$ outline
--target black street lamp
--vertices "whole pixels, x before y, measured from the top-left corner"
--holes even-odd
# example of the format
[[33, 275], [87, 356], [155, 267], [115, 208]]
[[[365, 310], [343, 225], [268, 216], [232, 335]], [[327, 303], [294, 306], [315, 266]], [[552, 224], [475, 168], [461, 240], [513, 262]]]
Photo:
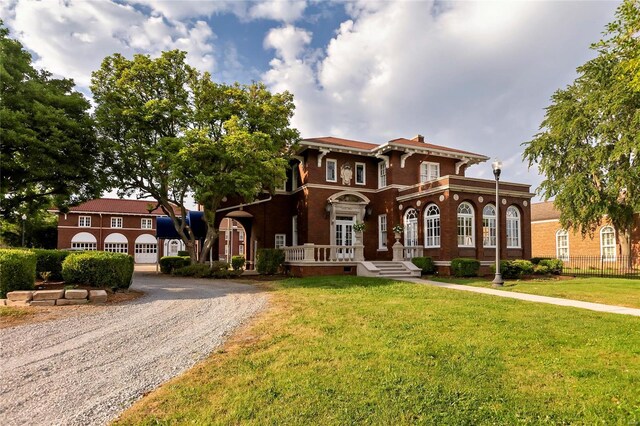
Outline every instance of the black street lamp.
[[502, 164], [498, 159], [492, 163], [493, 173], [495, 177], [496, 185], [496, 209], [495, 207], [496, 215], [496, 247], [495, 251], [496, 255], [495, 264], [495, 276], [493, 281], [493, 285], [498, 287], [502, 287], [504, 283], [500, 269], [500, 229], [499, 198], [499, 180], [501, 172]]
[[27, 215], [26, 214], [22, 214], [21, 218], [22, 220], [22, 247], [25, 247], [25, 224], [27, 217]]

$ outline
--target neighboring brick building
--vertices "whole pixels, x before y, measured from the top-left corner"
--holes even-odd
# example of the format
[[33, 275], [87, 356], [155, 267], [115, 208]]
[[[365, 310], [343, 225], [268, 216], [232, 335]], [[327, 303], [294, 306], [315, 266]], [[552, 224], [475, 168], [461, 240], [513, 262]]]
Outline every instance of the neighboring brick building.
[[[623, 254], [618, 238], [617, 230], [604, 218], [601, 225], [597, 227], [593, 233], [593, 238], [587, 235], [583, 238], [579, 230], [566, 230], [562, 228], [559, 221], [560, 213], [555, 207], [552, 201], [535, 203], [531, 207], [532, 253], [533, 257], [544, 257], [553, 256], [564, 259], [578, 256], [601, 257], [605, 260], [615, 260]], [[636, 258], [640, 257], [640, 214], [636, 214], [635, 226], [632, 232], [632, 256]]]
[[[137, 263], [156, 263], [158, 256], [158, 249], [156, 237], [156, 218], [165, 214], [159, 209], [152, 209], [156, 204], [143, 200], [132, 200], [101, 198], [86, 202], [78, 206], [70, 208], [68, 213], [58, 212], [58, 249], [93, 250], [101, 250], [131, 254]], [[183, 245], [181, 241], [173, 240], [168, 240], [159, 248], [161, 257], [165, 253], [172, 255], [177, 255], [177, 251], [182, 249]]]
[[219, 230], [218, 237], [218, 259], [230, 263], [233, 256], [245, 256], [245, 231], [241, 224], [235, 220], [228, 218], [222, 220]]
[[[396, 139], [381, 145], [330, 137], [302, 140], [291, 164], [286, 185], [272, 196], [265, 195], [255, 202], [247, 204], [238, 199], [228, 199], [216, 214], [218, 226], [226, 216], [242, 223], [247, 235], [246, 256], [252, 263], [257, 248], [285, 247], [288, 268], [296, 275], [340, 273], [356, 273], [352, 266], [371, 266], [365, 261], [389, 261], [393, 258], [394, 224], [404, 224], [402, 238], [404, 259], [422, 255], [433, 257], [443, 272], [447, 271], [451, 260], [458, 257], [472, 257], [480, 260], [486, 273], [494, 260], [496, 242], [495, 181], [465, 177], [466, 168], [488, 160], [486, 156], [426, 143], [421, 135], [411, 139]], [[530, 200], [530, 185], [501, 182], [500, 221], [499, 241], [503, 258], [527, 258], [531, 257]], [[352, 226], [362, 221], [366, 225], [361, 244]], [[219, 258], [220, 253], [214, 253], [212, 258]], [[362, 250], [362, 258], [358, 258], [358, 250]]]

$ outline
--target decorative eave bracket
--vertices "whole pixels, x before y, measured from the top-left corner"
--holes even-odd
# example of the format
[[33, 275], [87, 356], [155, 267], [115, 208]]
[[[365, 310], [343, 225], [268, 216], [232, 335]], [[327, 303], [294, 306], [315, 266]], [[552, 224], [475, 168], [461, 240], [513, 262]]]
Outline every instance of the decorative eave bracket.
[[387, 168], [389, 168], [390, 164], [390, 157], [387, 155], [385, 155], [377, 153], [375, 156], [377, 158], [384, 160], [386, 169]]
[[322, 163], [322, 160], [327, 154], [331, 152], [329, 149], [321, 149], [320, 148], [319, 153], [317, 160], [317, 167], [321, 167]]
[[463, 158], [463, 159], [455, 163], [455, 174], [458, 175], [461, 167], [469, 164], [471, 160], [468, 158]]
[[402, 168], [406, 167], [405, 166], [406, 159], [413, 155], [416, 152], [414, 151], [408, 151], [401, 155], [400, 160], [400, 167]]

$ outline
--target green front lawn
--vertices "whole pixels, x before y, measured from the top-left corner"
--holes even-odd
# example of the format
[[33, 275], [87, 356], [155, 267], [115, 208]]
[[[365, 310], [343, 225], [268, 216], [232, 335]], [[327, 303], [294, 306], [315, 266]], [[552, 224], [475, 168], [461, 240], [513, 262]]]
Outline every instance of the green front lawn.
[[[608, 278], [577, 278], [573, 279], [542, 279], [526, 281], [514, 280], [506, 280], [504, 287], [500, 288], [502, 290], [577, 300], [636, 308], [640, 308], [640, 280], [636, 279]], [[435, 278], [434, 281], [455, 283], [483, 287], [492, 287], [491, 279], [475, 278], [465, 279]]]
[[640, 419], [640, 318], [535, 303], [386, 280], [346, 277], [319, 277], [307, 279], [291, 279], [274, 284], [269, 310], [205, 362], [141, 400], [123, 415], [117, 424], [376, 424], [636, 424]]

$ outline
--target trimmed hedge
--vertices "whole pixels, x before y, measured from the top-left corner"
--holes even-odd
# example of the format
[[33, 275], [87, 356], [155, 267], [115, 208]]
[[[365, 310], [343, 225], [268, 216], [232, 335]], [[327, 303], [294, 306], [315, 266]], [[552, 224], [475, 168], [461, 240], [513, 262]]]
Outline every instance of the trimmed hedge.
[[27, 290], [33, 290], [35, 281], [37, 257], [35, 253], [26, 250], [10, 249], [0, 249], [0, 298], [5, 298], [7, 293], [12, 291]]
[[256, 268], [259, 274], [268, 275], [272, 275], [278, 272], [284, 263], [285, 257], [284, 251], [280, 249], [262, 248], [264, 249], [258, 249], [257, 253]]
[[[194, 264], [177, 269], [173, 271], [173, 275], [186, 277], [205, 278], [230, 278], [240, 276], [242, 272], [240, 271], [231, 271], [226, 268], [221, 268], [215, 265], [210, 266], [205, 264]], [[226, 264], [226, 262], [212, 262], [215, 263], [221, 263]]]
[[37, 277], [43, 272], [50, 271], [51, 273], [49, 280], [56, 281], [60, 281], [63, 279], [62, 272], [62, 265], [65, 259], [71, 252], [63, 250], [33, 249], [32, 251], [37, 255], [36, 271]]
[[125, 289], [129, 287], [132, 279], [134, 268], [134, 261], [133, 257], [126, 254], [97, 251], [88, 251], [86, 252], [69, 254], [64, 261], [62, 267], [62, 271], [63, 277], [66, 283], [88, 285], [94, 287], [118, 288]]
[[418, 267], [422, 269], [422, 274], [433, 274], [436, 269], [435, 265], [431, 257], [415, 257], [411, 259], [412, 263]]
[[537, 265], [543, 260], [548, 260], [552, 258], [544, 257], [532, 257], [530, 260], [533, 265]]
[[186, 256], [189, 257], [190, 255], [188, 251], [180, 250], [179, 252], [178, 250], [177, 256], [182, 257]]
[[543, 259], [539, 261], [539, 266], [543, 267], [547, 267], [549, 269], [549, 273], [556, 275], [560, 275], [562, 273], [563, 267], [563, 261], [560, 259]]
[[190, 265], [191, 261], [190, 257], [186, 256], [165, 256], [160, 259], [159, 264], [161, 272], [165, 274], [170, 274], [176, 269], [182, 268]]
[[453, 276], [460, 277], [473, 277], [478, 276], [480, 266], [480, 262], [478, 260], [469, 258], [456, 258], [451, 261], [451, 272]]
[[[525, 275], [530, 275], [534, 273], [546, 273], [539, 265], [535, 265], [531, 262], [527, 260], [501, 260], [500, 265], [500, 271], [503, 278], [508, 279], [518, 279]], [[495, 265], [491, 265], [492, 272], [495, 272]]]
[[233, 269], [233, 270], [237, 271], [243, 269], [245, 265], [246, 261], [245, 257], [243, 256], [233, 256], [232, 258], [231, 265]]

